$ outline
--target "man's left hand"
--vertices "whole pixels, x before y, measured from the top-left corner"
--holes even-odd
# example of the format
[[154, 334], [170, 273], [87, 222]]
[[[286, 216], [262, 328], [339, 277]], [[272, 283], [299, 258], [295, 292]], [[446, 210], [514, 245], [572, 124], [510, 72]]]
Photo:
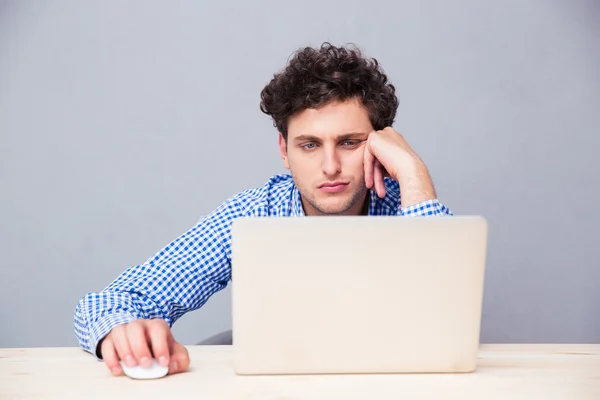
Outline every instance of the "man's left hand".
[[423, 161], [409, 145], [403, 136], [390, 127], [388, 127], [380, 131], [375, 131], [369, 134], [364, 151], [365, 184], [369, 189], [374, 187], [379, 197], [383, 198], [386, 192], [383, 177], [388, 176], [399, 182], [402, 196], [402, 206], [406, 207], [427, 200], [436, 199], [436, 194], [427, 169]]

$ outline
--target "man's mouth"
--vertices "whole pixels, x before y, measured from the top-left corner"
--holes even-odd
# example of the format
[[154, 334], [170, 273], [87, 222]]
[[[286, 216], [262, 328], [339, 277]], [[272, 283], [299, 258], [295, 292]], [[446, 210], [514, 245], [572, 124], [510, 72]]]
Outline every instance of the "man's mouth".
[[326, 182], [320, 185], [319, 189], [327, 193], [337, 193], [342, 191], [346, 189], [349, 183], [340, 181], [335, 181], [333, 182]]

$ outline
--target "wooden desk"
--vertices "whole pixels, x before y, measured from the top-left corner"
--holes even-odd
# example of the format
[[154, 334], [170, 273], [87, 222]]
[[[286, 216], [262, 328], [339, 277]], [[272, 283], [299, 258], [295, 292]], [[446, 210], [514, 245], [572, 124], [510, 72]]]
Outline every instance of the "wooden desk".
[[289, 400], [312, 399], [470, 399], [585, 400], [600, 399], [600, 345], [482, 345], [477, 372], [470, 374], [370, 375], [236, 376], [233, 370], [231, 346], [189, 346], [191, 366], [188, 372], [151, 381], [136, 381], [124, 376], [112, 377], [106, 367], [88, 354], [77, 348], [0, 349], [0, 399], [163, 399], [285, 399]]

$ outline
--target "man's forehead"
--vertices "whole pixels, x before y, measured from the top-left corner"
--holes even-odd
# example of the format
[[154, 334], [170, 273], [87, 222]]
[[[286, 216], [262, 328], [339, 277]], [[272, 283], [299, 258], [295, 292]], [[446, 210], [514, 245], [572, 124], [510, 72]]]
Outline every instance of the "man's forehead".
[[297, 137], [309, 135], [326, 140], [345, 135], [355, 133], [365, 133], [373, 129], [372, 127], [368, 111], [359, 101], [353, 100], [347, 100], [342, 102], [332, 102], [317, 108], [311, 108], [300, 111], [296, 113], [289, 118], [287, 126], [288, 136], [291, 139]]

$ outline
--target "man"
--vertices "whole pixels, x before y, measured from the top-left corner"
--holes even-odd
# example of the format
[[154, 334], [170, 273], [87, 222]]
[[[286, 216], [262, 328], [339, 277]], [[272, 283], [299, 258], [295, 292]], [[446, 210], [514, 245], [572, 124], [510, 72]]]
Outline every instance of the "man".
[[398, 103], [394, 87], [374, 59], [365, 58], [357, 49], [333, 46], [327, 43], [319, 48], [305, 48], [298, 51], [284, 70], [274, 76], [261, 93], [261, 110], [272, 118], [279, 133], [279, 148], [284, 165], [292, 175], [274, 175], [264, 186], [239, 193], [227, 200], [192, 228], [142, 264], [128, 269], [100, 293], [89, 293], [79, 301], [75, 313], [75, 332], [82, 348], [102, 359], [114, 375], [121, 375], [120, 359], [128, 366], [149, 365], [152, 356], [172, 374], [186, 370], [190, 364], [187, 350], [173, 338], [170, 328], [184, 313], [200, 308], [214, 293], [225, 288], [231, 277], [231, 222], [239, 217], [346, 215], [390, 215], [407, 216], [452, 215], [450, 210], [438, 201], [426, 166], [401, 135], [392, 129]]

